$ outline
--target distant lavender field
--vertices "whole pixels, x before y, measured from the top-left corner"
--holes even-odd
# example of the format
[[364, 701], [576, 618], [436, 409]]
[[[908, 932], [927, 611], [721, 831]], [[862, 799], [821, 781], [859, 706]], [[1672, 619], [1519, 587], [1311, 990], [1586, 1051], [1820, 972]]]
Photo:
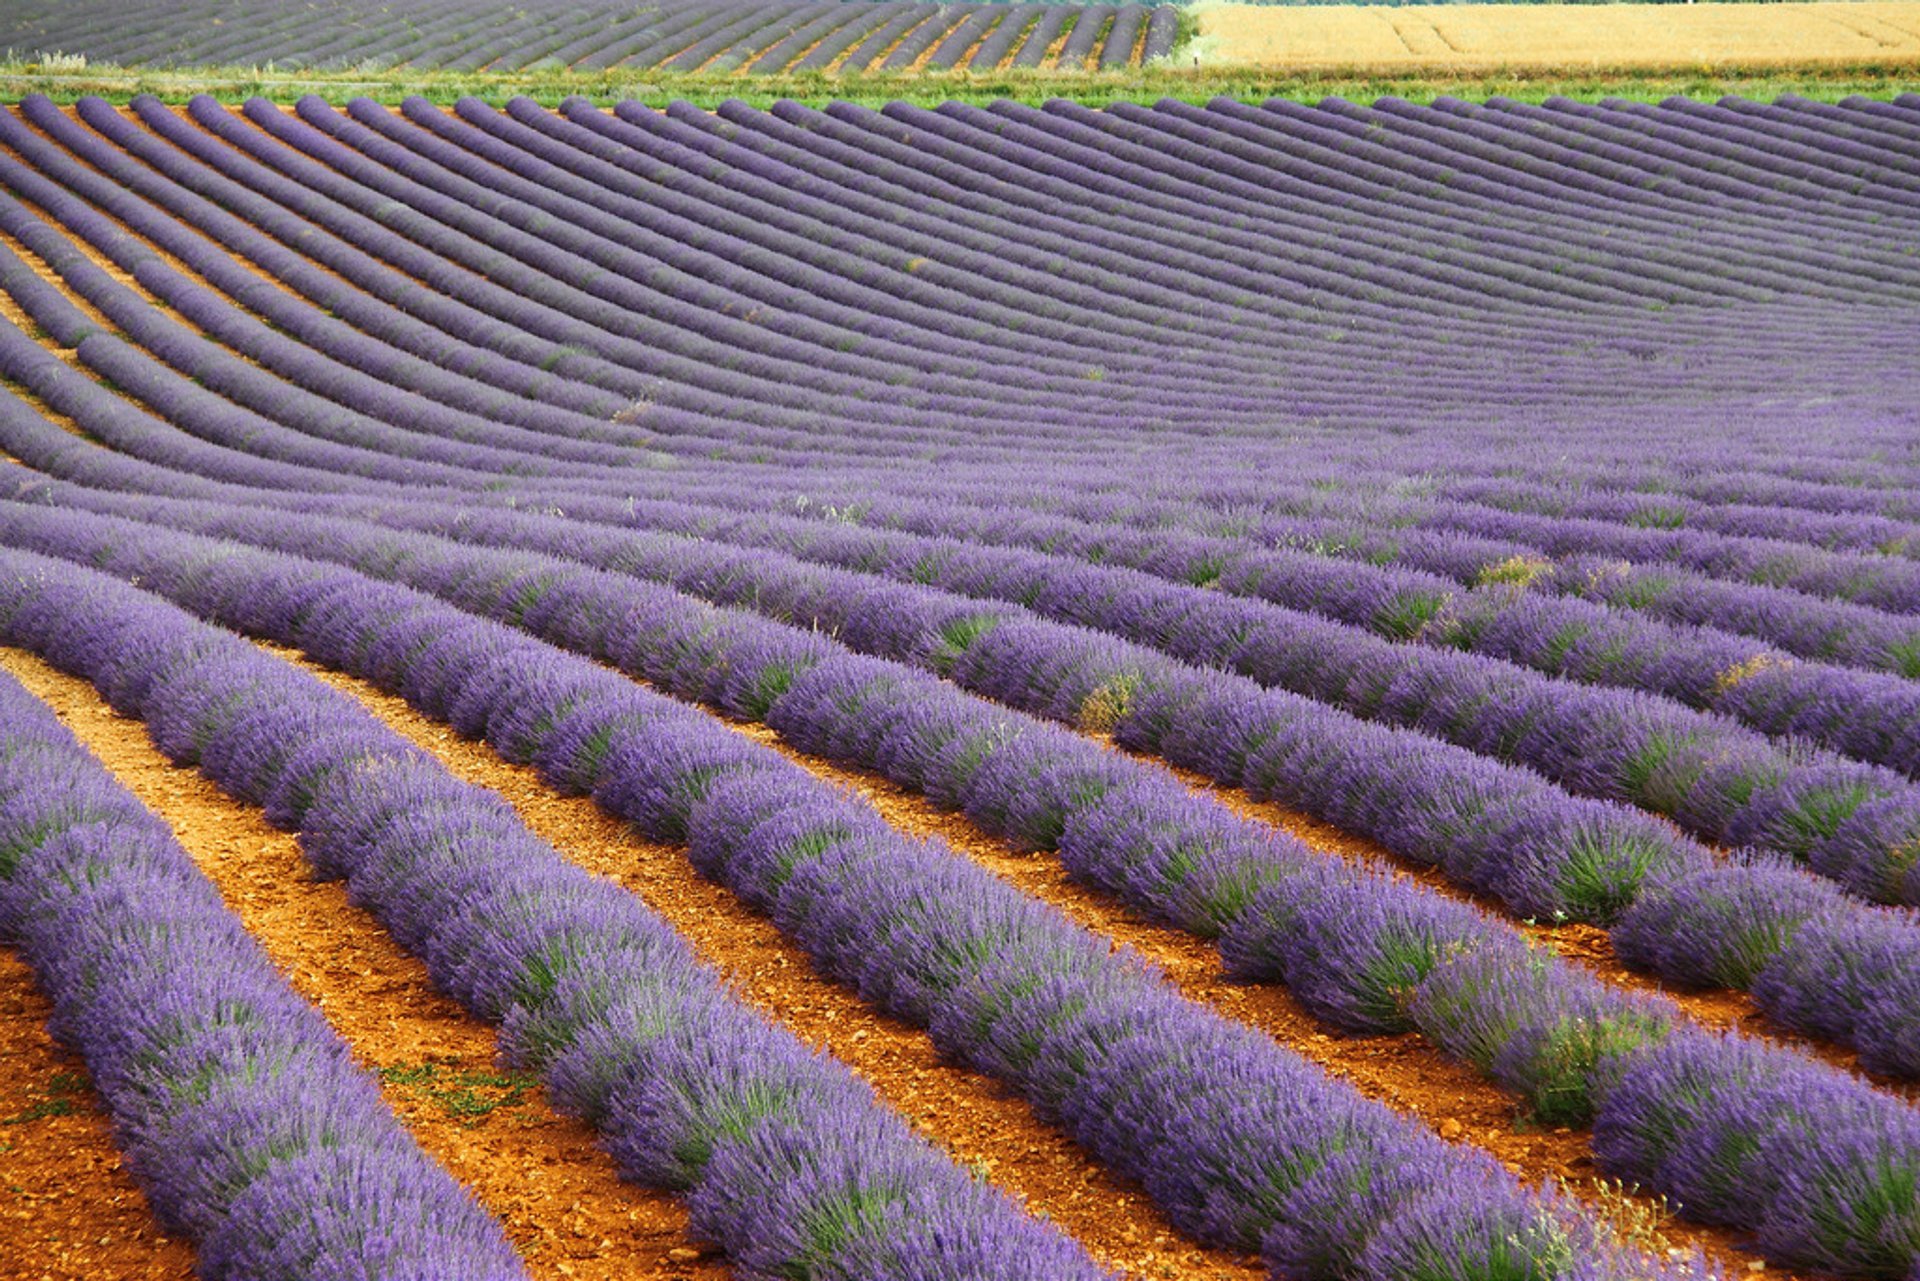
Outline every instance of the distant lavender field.
[[1172, 51], [1178, 24], [1174, 6], [1136, 3], [930, 3], [911, 0], [792, 0], [770, 4], [731, 0], [588, 1], [538, 0], [313, 0], [295, 5], [268, 0], [23, 0], [0, 9], [0, 48], [25, 61], [60, 55], [99, 64], [155, 69], [223, 66], [328, 71], [404, 68], [453, 72], [837, 72], [1028, 68], [1056, 70], [1134, 66]]
[[[1643, 1278], [1709, 1274], [1617, 1243], [1590, 1215], [1167, 989], [1085, 930], [713, 720], [760, 722], [798, 753], [880, 773], [1149, 919], [1208, 940], [1237, 980], [1279, 986], [1333, 1033], [1418, 1036], [1507, 1090], [1530, 1123], [1590, 1129], [1594, 1164], [1809, 1275], [1920, 1279], [1920, 349], [1920, 96], [1892, 100], [1295, 104], [648, 108], [223, 104], [29, 100], [0, 115], [0, 378], [0, 640], [48, 653], [175, 738], [176, 754], [298, 816], [309, 787], [329, 798], [311, 841], [448, 985], [605, 1133], [625, 1172], [682, 1190], [745, 1275], [1097, 1276], [1097, 1268], [878, 1119], [806, 1148], [866, 1096], [737, 1018], [738, 1057], [632, 1047], [594, 1020], [719, 1018], [692, 977], [660, 1011], [607, 995], [621, 950], [676, 957], [670, 933], [543, 870], [530, 908], [495, 888], [538, 862], [516, 836], [473, 867], [391, 871], [371, 851], [415, 791], [456, 819], [484, 803], [404, 761], [358, 791], [319, 782], [368, 732], [212, 622], [358, 674], [668, 843], [777, 924], [826, 974], [1028, 1100], [1200, 1240], [1261, 1255], [1277, 1276]], [[612, 1086], [616, 1049], [701, 1099], [758, 1047], [801, 1103], [709, 1151]], [[1672, 1002], [1534, 943], [1526, 927], [1597, 926], [1622, 964], [1671, 989], [1744, 992], [1748, 1030], [1709, 1033]], [[881, 1169], [930, 1213], [807, 1235], [846, 1205], [811, 1181], [774, 1193], [781, 1143], [856, 1180]], [[1375, 842], [1382, 859], [1333, 857], [1228, 807], [1171, 765]], [[499, 916], [453, 914], [466, 884], [504, 897]]]

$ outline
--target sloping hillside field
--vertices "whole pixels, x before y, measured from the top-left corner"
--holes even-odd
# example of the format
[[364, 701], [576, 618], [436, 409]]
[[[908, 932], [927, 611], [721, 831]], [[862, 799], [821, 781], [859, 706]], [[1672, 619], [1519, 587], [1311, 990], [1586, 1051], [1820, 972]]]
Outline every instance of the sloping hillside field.
[[5, 1276], [427, 1279], [610, 1278], [1664, 1281], [1722, 1276], [1920, 1280], [1920, 97], [1887, 100], [1214, 102], [1204, 106], [536, 106], [23, 101], [0, 112], [0, 1035], [7, 1048], [0, 1267]]

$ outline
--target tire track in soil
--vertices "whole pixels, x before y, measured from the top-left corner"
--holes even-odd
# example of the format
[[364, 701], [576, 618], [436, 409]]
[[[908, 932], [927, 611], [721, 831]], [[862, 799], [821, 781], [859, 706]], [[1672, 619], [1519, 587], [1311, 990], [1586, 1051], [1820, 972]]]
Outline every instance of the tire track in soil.
[[185, 1241], [168, 1235], [156, 1222], [114, 1144], [109, 1121], [77, 1055], [55, 1042], [46, 1028], [52, 1006], [35, 985], [32, 972], [12, 949], [0, 949], [0, 1060], [7, 1068], [0, 1076], [0, 1281], [193, 1281], [196, 1255]]
[[[313, 882], [293, 836], [270, 827], [262, 811], [232, 800], [193, 770], [173, 765], [152, 746], [141, 723], [115, 714], [89, 683], [56, 670], [22, 650], [0, 648], [0, 664], [44, 702], [141, 802], [170, 825], [183, 845], [301, 996], [315, 1003], [365, 1067], [402, 1078], [383, 1080], [383, 1095], [419, 1143], [501, 1220], [535, 1278], [637, 1281], [718, 1281], [730, 1275], [711, 1251], [687, 1237], [685, 1211], [673, 1197], [621, 1182], [587, 1125], [554, 1112], [536, 1085], [514, 1094], [526, 1082], [495, 1073], [495, 1033], [433, 988], [422, 964], [401, 951], [371, 916], [348, 903], [342, 882]], [[457, 1108], [500, 1103], [475, 1124], [455, 1115]], [[103, 1271], [81, 1274], [93, 1278], [142, 1274]]]
[[531, 767], [506, 763], [484, 743], [466, 740], [362, 680], [314, 665], [295, 651], [265, 643], [261, 646], [348, 694], [463, 780], [492, 789], [508, 801], [531, 830], [583, 867], [616, 880], [668, 920], [702, 959], [723, 971], [741, 996], [810, 1044], [823, 1048], [853, 1068], [881, 1097], [944, 1148], [1080, 1240], [1101, 1261], [1143, 1281], [1257, 1281], [1267, 1272], [1252, 1258], [1200, 1246], [1176, 1231], [1138, 1188], [1101, 1168], [1062, 1132], [1038, 1120], [1024, 1100], [990, 1078], [943, 1060], [923, 1031], [877, 1012], [815, 970], [809, 958], [727, 890], [698, 876], [681, 848], [647, 841], [587, 798], [562, 796], [548, 787]]

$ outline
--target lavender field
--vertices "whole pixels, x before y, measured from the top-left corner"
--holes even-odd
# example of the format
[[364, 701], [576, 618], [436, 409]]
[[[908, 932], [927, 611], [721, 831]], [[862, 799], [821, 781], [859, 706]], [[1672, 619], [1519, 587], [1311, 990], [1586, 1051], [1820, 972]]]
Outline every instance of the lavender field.
[[381, 0], [310, 0], [299, 5], [250, 0], [16, 0], [0, 12], [0, 49], [26, 62], [139, 68], [264, 67], [280, 70], [382, 72], [393, 68], [494, 74], [568, 70], [581, 73], [879, 72], [968, 70], [1123, 68], [1168, 55], [1174, 47], [1179, 11], [1171, 4], [1034, 0], [950, 4], [899, 0], [788, 0], [770, 5], [731, 0]]
[[[1920, 96], [1823, 102], [1783, 99], [1080, 105], [486, 106], [23, 101], [0, 116], [0, 863], [0, 939], [31, 969], [55, 1037], [79, 1054], [153, 1220], [206, 1278], [1308, 1278], [1329, 1281], [1655, 1281], [1742, 1275], [1920, 1280]], [[279, 960], [185, 831], [89, 739], [115, 713], [232, 807], [298, 839], [299, 879], [344, 884], [339, 900], [555, 1120], [596, 1135], [607, 1186], [666, 1207], [655, 1269], [592, 1270], [626, 1225], [560, 1259], [532, 1210], [467, 1170], [510, 1158], [422, 1130], [359, 1040], [348, 994]], [[592, 867], [537, 816], [563, 801], [619, 835]], [[844, 1018], [816, 1021], [758, 974], [803, 974]], [[708, 887], [624, 875], [625, 839]]]

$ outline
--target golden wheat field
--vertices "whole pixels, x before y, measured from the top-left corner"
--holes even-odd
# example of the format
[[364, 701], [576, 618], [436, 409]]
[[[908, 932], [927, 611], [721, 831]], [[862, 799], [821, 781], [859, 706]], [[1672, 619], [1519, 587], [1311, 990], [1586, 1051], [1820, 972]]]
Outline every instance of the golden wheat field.
[[1372, 71], [1536, 68], [1720, 68], [1817, 64], [1920, 63], [1920, 2], [1886, 0], [1860, 3], [1625, 5], [1442, 5], [1399, 7], [1204, 5], [1197, 8], [1198, 36], [1189, 53], [1198, 63], [1308, 69], [1353, 68]]

